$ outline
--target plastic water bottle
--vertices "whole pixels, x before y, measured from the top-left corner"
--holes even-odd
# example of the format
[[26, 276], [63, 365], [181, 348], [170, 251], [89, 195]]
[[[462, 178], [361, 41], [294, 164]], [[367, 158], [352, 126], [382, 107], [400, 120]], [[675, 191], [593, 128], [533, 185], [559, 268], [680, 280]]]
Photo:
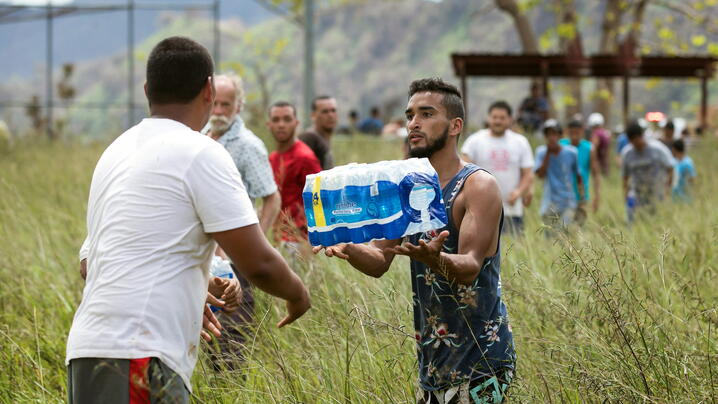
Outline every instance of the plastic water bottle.
[[633, 223], [635, 213], [635, 209], [637, 202], [636, 194], [634, 190], [629, 190], [626, 200], [626, 205], [627, 219], [629, 224]]
[[[230, 279], [234, 278], [234, 273], [231, 266], [230, 262], [227, 260], [225, 260], [218, 256], [213, 256], [210, 268], [210, 273], [213, 277], [217, 277]], [[222, 308], [210, 305], [211, 310], [214, 312], [221, 310]]]
[[307, 219], [309, 240], [312, 245], [330, 246], [340, 243], [361, 243], [377, 239], [392, 239], [440, 228], [447, 224], [447, 217], [437, 174], [427, 159], [415, 159], [386, 161], [370, 164], [349, 164], [307, 176], [302, 196]]

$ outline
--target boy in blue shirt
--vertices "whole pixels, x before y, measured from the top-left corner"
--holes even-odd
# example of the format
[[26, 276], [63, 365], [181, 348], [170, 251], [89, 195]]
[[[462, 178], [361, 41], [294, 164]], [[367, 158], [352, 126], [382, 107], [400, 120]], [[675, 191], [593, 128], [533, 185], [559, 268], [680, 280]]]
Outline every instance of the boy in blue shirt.
[[677, 163], [675, 167], [674, 177], [677, 179], [672, 189], [673, 198], [678, 201], [689, 202], [691, 201], [691, 196], [689, 191], [696, 176], [696, 171], [692, 159], [685, 154], [685, 142], [681, 139], [673, 141], [672, 148], [672, 153]]
[[[573, 221], [578, 200], [584, 200], [584, 187], [583, 180], [579, 171], [578, 160], [578, 153], [575, 147], [568, 145], [561, 145], [559, 141], [563, 130], [556, 120], [552, 119], [545, 122], [543, 130], [547, 144], [539, 146], [536, 151], [536, 166], [534, 171], [538, 177], [544, 179], [544, 191], [540, 211], [544, 224], [550, 227], [566, 227]], [[578, 199], [574, 192], [573, 183], [575, 178], [577, 183]]]
[[[591, 142], [584, 138], [584, 127], [580, 120], [571, 120], [568, 125], [568, 137], [560, 139], [559, 144], [566, 146], [570, 145], [576, 148], [578, 155], [578, 165], [580, 176], [574, 176], [573, 187], [578, 203], [576, 215], [576, 220], [580, 225], [585, 219], [586, 213], [583, 207], [589, 199], [589, 183], [592, 174], [593, 176], [593, 210], [594, 214], [598, 210], [600, 198], [600, 175], [598, 161], [596, 157], [596, 151]], [[583, 198], [580, 197], [578, 190], [578, 183], [579, 177], [583, 182]]]

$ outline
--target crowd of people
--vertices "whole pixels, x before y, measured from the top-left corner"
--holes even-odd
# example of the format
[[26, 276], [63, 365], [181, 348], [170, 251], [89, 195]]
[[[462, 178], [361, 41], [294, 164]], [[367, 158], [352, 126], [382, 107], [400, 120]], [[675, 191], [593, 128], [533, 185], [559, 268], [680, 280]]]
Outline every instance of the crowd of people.
[[[534, 154], [526, 137], [513, 129], [512, 108], [504, 101], [496, 101], [489, 107], [486, 122], [486, 128], [468, 136], [461, 149], [464, 159], [486, 168], [496, 177], [502, 191], [504, 210], [508, 223], [506, 230], [516, 234], [522, 234], [524, 209], [532, 203], [534, 175], [543, 181], [543, 195], [539, 212], [548, 232], [558, 229], [567, 230], [571, 224], [582, 225], [590, 212], [596, 213], [600, 206], [602, 177], [608, 176], [612, 163], [610, 158], [612, 137], [604, 125], [604, 117], [599, 113], [591, 113], [584, 124], [579, 115], [567, 122], [565, 135], [563, 127], [556, 119], [547, 119], [536, 126], [537, 132], [542, 132], [545, 144], [538, 146]], [[686, 153], [687, 131], [676, 137], [672, 121], [666, 120], [661, 127], [657, 121], [651, 122], [642, 119], [633, 121], [616, 137], [616, 162], [620, 168], [626, 205], [626, 219], [629, 224], [633, 223], [638, 212], [642, 216], [655, 212], [656, 204], [672, 195], [675, 200], [690, 203], [691, 185], [697, 175], [692, 160]]]
[[[274, 141], [271, 153], [240, 117], [244, 103], [244, 84], [236, 74], [215, 75], [212, 60], [205, 48], [188, 38], [174, 37], [161, 41], [148, 56], [146, 93], [152, 115], [118, 137], [104, 152], [93, 174], [87, 213], [87, 237], [80, 251], [81, 273], [87, 283], [67, 341], [68, 389], [71, 403], [86, 403], [103, 396], [103, 402], [127, 402], [126, 397], [150, 397], [157, 402], [187, 402], [201, 337], [220, 340], [209, 351], [216, 371], [232, 370], [244, 360], [244, 343], [251, 334], [254, 311], [253, 286], [286, 301], [288, 314], [277, 326], [289, 324], [311, 308], [307, 288], [274, 246], [293, 257], [310, 257], [302, 194], [306, 176], [333, 167], [332, 140], [337, 128], [337, 101], [326, 94], [312, 100], [311, 121], [302, 133], [294, 104], [277, 99], [266, 112], [266, 126]], [[459, 138], [465, 130], [463, 102], [458, 88], [439, 79], [420, 79], [411, 83], [404, 117], [383, 125], [376, 107], [364, 121], [352, 111], [349, 130], [406, 137], [408, 157], [428, 158], [438, 174], [449, 221], [446, 227], [399, 240], [376, 240], [370, 243], [315, 247], [312, 252], [345, 260], [365, 275], [381, 278], [398, 254], [410, 257], [419, 380], [417, 403], [502, 403], [515, 372], [516, 354], [509, 318], [500, 290], [501, 240], [504, 233], [519, 235], [524, 231], [524, 216], [532, 201], [535, 176], [545, 181], [540, 213], [547, 228], [557, 230], [586, 220], [589, 203], [594, 213], [600, 208], [601, 178], [608, 172], [611, 137], [600, 114], [567, 122], [567, 138], [560, 123], [544, 114], [542, 102], [522, 102], [522, 119], [543, 132], [546, 141], [533, 152], [527, 138], [513, 129], [512, 107], [504, 101], [493, 102], [488, 110], [487, 128], [467, 136], [459, 153]], [[675, 173], [674, 197], [689, 201], [694, 168], [681, 139], [664, 144], [646, 136], [644, 127], [635, 122], [626, 128], [620, 159], [630, 220], [652, 210], [656, 203], [667, 196]], [[231, 260], [236, 278], [210, 278], [207, 264], [213, 254]], [[214, 315], [207, 303], [223, 308]], [[253, 201], [262, 200], [258, 215]]]

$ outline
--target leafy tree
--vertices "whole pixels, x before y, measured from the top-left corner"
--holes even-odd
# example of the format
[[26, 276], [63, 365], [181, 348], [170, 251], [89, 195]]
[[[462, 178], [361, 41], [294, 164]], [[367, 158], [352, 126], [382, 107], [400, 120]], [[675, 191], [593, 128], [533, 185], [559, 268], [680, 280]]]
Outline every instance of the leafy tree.
[[[582, 19], [578, 16], [599, 12], [601, 16], [599, 40], [596, 53], [605, 55], [634, 54], [665, 54], [674, 55], [700, 52], [718, 56], [718, 0], [606, 0], [584, 4], [585, 10], [578, 11], [575, 0], [554, 0], [548, 3], [536, 0], [494, 0], [495, 6], [513, 20], [524, 53], [531, 54], [542, 52], [558, 52], [566, 54], [583, 54], [583, 32], [593, 29], [587, 18]], [[594, 99], [594, 110], [602, 112], [608, 119], [614, 92], [614, 84], [612, 79], [599, 79], [592, 95]], [[581, 87], [577, 80], [569, 80], [568, 96], [564, 98], [566, 116], [581, 110]], [[532, 23], [532, 15], [541, 11], [555, 14], [555, 24], [538, 34]], [[660, 10], [653, 21], [651, 35], [642, 36], [651, 9]]]

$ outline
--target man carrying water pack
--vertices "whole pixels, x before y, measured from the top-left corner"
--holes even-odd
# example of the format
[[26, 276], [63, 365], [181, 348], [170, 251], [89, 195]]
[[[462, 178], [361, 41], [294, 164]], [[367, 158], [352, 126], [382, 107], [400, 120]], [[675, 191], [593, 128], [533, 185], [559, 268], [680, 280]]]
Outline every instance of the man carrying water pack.
[[[380, 277], [386, 272], [397, 254], [409, 256], [414, 296], [414, 321], [418, 346], [419, 384], [416, 401], [421, 404], [436, 403], [501, 403], [513, 376], [516, 358], [507, 311], [501, 297], [500, 264], [500, 236], [503, 219], [501, 192], [491, 173], [460, 159], [457, 149], [458, 138], [463, 128], [464, 110], [459, 90], [439, 78], [415, 80], [410, 86], [406, 115], [408, 123], [410, 155], [414, 157], [427, 157], [438, 174], [449, 220], [448, 225], [441, 229], [411, 236], [406, 240], [376, 240], [368, 244], [341, 244], [325, 248], [325, 255], [347, 260], [355, 268], [369, 276]], [[324, 247], [317, 247], [313, 250], [317, 253]]]

